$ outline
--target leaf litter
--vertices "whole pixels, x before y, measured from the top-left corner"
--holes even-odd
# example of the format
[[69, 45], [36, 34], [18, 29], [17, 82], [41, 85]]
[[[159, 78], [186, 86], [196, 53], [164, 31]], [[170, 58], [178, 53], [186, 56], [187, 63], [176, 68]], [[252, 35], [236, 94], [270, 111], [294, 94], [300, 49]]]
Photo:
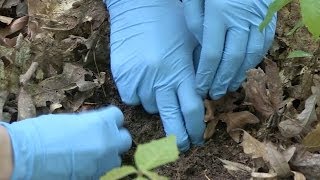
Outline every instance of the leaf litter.
[[[101, 1], [93, 0], [85, 1], [81, 0], [63, 1], [57, 3], [50, 0], [39, 1], [31, 0], [27, 1], [7, 0], [0, 0], [0, 9], [16, 8], [15, 15], [9, 14], [0, 14], [0, 21], [5, 24], [0, 29], [0, 118], [9, 122], [13, 120], [20, 120], [46, 112], [54, 113], [59, 110], [77, 112], [88, 98], [92, 96], [95, 89], [100, 88], [105, 81], [104, 72], [98, 72], [97, 63], [105, 60], [107, 47], [101, 44], [109, 40], [100, 34], [107, 34], [109, 30], [107, 25], [108, 21], [105, 9]], [[254, 179], [259, 177], [263, 179], [282, 177], [294, 174], [295, 179], [312, 178], [319, 178], [320, 165], [318, 136], [319, 132], [318, 118], [320, 114], [320, 77], [317, 71], [313, 69], [307, 61], [293, 60], [281, 62], [275, 60], [266, 59], [260, 68], [249, 70], [247, 74], [247, 80], [243, 85], [242, 91], [231, 93], [219, 100], [215, 101], [207, 100], [205, 104], [207, 129], [204, 135], [205, 139], [211, 139], [219, 122], [223, 122], [227, 125], [226, 132], [237, 142], [241, 143], [244, 152], [251, 156], [256, 162], [265, 163], [268, 168], [266, 172], [257, 172], [261, 165], [255, 167], [243, 166], [239, 163], [222, 160], [228, 168], [236, 171], [245, 169]], [[274, 46], [270, 53], [280, 58], [288, 56], [284, 52], [280, 53], [281, 46], [294, 47], [286, 38], [281, 37], [275, 40], [279, 47]], [[94, 64], [95, 72], [86, 68], [86, 64]], [[259, 135], [260, 129], [268, 129], [263, 137]], [[280, 24], [277, 32], [281, 34], [284, 30]], [[14, 119], [14, 113], [18, 113], [18, 118]], [[248, 131], [238, 130], [248, 128]], [[304, 148], [298, 148], [303, 144]], [[106, 53], [95, 53], [101, 51]], [[297, 30], [297, 34], [302, 33]], [[310, 42], [306, 39], [302, 41]], [[258, 128], [258, 133], [254, 130]]]

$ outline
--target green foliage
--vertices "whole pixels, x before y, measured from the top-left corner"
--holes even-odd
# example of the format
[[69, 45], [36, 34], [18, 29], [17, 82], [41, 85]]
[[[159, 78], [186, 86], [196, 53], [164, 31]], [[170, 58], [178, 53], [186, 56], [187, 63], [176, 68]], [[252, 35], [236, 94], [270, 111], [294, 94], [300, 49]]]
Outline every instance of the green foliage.
[[274, 14], [286, 5], [292, 1], [293, 0], [277, 0], [273, 1], [270, 5], [266, 16], [263, 22], [260, 24], [259, 29], [261, 31], [269, 24], [272, 19]]
[[136, 180], [145, 180], [149, 179], [154, 180], [164, 180], [169, 179], [151, 171], [150, 170], [165, 164], [176, 161], [179, 156], [179, 152], [176, 143], [176, 139], [173, 135], [168, 137], [157, 140], [152, 141], [149, 143], [138, 146], [134, 156], [135, 162], [137, 169], [132, 166], [123, 166], [112, 170], [105, 175], [99, 180], [117, 180], [125, 177], [132, 174], [137, 174]]
[[300, 50], [295, 50], [297, 51], [290, 52], [288, 56], [286, 57], [289, 58], [298, 58], [309, 57], [313, 57], [313, 54]]
[[315, 38], [319, 38], [320, 36], [320, 1], [318, 0], [300, 0], [301, 11], [302, 17], [303, 22], [314, 37]]

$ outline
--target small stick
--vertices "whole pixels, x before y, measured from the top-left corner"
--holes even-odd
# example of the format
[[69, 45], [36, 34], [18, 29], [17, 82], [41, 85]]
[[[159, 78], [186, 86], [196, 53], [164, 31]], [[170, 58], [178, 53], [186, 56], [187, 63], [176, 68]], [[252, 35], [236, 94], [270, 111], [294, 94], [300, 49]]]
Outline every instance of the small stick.
[[39, 64], [38, 62], [32, 62], [32, 63], [26, 73], [20, 76], [20, 84], [25, 85], [30, 79], [37, 69]]

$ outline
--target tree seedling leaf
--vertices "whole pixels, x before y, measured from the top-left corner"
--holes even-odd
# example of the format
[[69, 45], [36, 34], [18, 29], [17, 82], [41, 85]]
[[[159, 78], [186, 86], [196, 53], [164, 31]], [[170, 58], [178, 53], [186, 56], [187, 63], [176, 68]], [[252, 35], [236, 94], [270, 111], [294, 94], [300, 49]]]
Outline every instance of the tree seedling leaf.
[[168, 178], [163, 176], [158, 175], [158, 174], [151, 171], [142, 171], [142, 173], [150, 179], [153, 180], [168, 180]]
[[178, 159], [179, 155], [179, 153], [178, 148], [176, 144], [176, 140], [175, 136], [169, 136], [166, 138], [162, 138], [156, 141], [151, 141], [151, 142], [147, 144], [139, 145], [136, 150], [134, 160], [135, 158], [135, 163], [139, 170], [152, 170], [152, 169], [157, 167], [168, 163], [173, 162]]
[[313, 54], [311, 53], [300, 50], [298, 50], [290, 52], [288, 56], [286, 57], [289, 58], [302, 58], [309, 57], [313, 57]]
[[108, 172], [107, 174], [100, 178], [100, 180], [117, 180], [125, 177], [131, 174], [133, 174], [137, 173], [137, 170], [132, 166], [123, 166], [121, 167], [115, 168]]
[[269, 24], [273, 17], [275, 13], [281, 9], [283, 7], [292, 1], [293, 0], [276, 0], [272, 2], [269, 6], [269, 8], [266, 16], [264, 20], [259, 26], [259, 30], [261, 31]]
[[314, 38], [319, 38], [320, 34], [320, 20], [319, 22], [320, 16], [320, 1], [318, 0], [300, 0], [301, 13], [303, 22], [312, 34]]
[[268, 142], [266, 145], [267, 152], [267, 156], [265, 156], [267, 162], [269, 162], [272, 168], [276, 173], [278, 177], [283, 178], [289, 177], [292, 173], [291, 172], [290, 167], [284, 156], [283, 156], [271, 142]]

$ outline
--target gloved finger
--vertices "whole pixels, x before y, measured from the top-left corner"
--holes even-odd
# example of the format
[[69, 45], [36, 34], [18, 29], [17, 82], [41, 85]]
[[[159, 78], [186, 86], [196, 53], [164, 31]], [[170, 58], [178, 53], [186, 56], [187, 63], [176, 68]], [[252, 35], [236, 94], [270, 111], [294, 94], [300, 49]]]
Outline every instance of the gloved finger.
[[235, 91], [239, 88], [246, 77], [246, 71], [257, 66], [261, 61], [263, 57], [264, 53], [264, 47], [265, 32], [260, 32], [260, 30], [256, 27], [252, 27], [250, 31], [249, 39], [247, 47], [247, 53], [245, 59], [243, 63], [239, 69], [236, 76], [233, 79], [228, 89], [230, 91]]
[[210, 97], [215, 100], [220, 98], [225, 95], [232, 79], [237, 75], [238, 71], [244, 60], [247, 48], [247, 44], [249, 36], [249, 24], [246, 25], [243, 21], [243, 26], [248, 28], [247, 29], [243, 28], [234, 27], [229, 29], [227, 33], [224, 51], [223, 56], [221, 61], [209, 92]]
[[204, 5], [204, 0], [183, 0], [184, 8], [184, 12], [187, 25], [189, 29], [194, 35], [198, 41], [199, 42], [201, 43], [202, 41], [203, 27], [203, 23]]
[[181, 108], [181, 109], [184, 119], [186, 129], [192, 144], [199, 145], [203, 144], [204, 143], [203, 134], [205, 129], [204, 116], [204, 105], [201, 97], [196, 93], [194, 76], [189, 76], [179, 85], [178, 90], [178, 96]]
[[132, 138], [128, 130], [123, 128], [122, 128], [119, 130], [119, 134], [120, 140], [118, 144], [119, 155], [120, 155], [126, 152], [131, 148], [132, 144]]
[[190, 145], [190, 144], [183, 119], [183, 117], [180, 108], [177, 96], [174, 90], [172, 89], [158, 89], [156, 93], [157, 106], [158, 106], [160, 114], [166, 135], [175, 135], [177, 140], [177, 144], [180, 151], [185, 151], [189, 149]]
[[193, 62], [194, 70], [196, 73], [198, 68], [200, 57], [200, 56], [202, 48], [200, 44], [197, 46], [196, 47], [193, 52]]
[[202, 49], [201, 53], [198, 67], [196, 75], [197, 92], [204, 98], [206, 97], [212, 83], [221, 59], [224, 47], [226, 31], [225, 22], [223, 22], [222, 18], [215, 18], [219, 16], [214, 9], [206, 9], [205, 14], [204, 27], [203, 38]]
[[[155, 92], [152, 90], [144, 88], [141, 88], [139, 92], [138, 91], [138, 95], [140, 99], [141, 103], [144, 108], [148, 113], [153, 114], [158, 112], [158, 108], [156, 103]], [[144, 87], [153, 87], [149, 85], [145, 86], [141, 86]], [[145, 83], [149, 83], [151, 82], [147, 82]]]
[[114, 120], [116, 124], [117, 127], [120, 128], [123, 126], [124, 118], [124, 116], [122, 112], [118, 107], [112, 105], [105, 108], [100, 109], [100, 110], [95, 112], [95, 111], [92, 113], [98, 113], [103, 120], [107, 121]]

